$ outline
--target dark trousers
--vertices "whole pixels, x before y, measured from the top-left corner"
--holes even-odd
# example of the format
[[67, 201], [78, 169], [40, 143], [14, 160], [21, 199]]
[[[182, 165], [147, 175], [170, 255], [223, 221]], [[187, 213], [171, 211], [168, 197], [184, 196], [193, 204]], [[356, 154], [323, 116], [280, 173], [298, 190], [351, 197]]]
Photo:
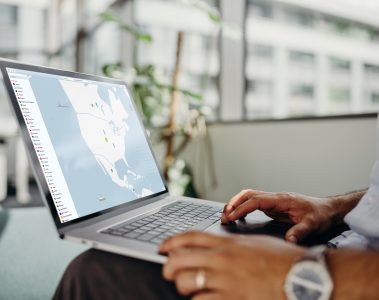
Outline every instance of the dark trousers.
[[91, 249], [81, 254], [72, 261], [65, 271], [57, 288], [53, 299], [63, 299], [67, 300], [84, 299], [89, 299], [94, 300], [99, 299], [103, 299], [152, 300], [161, 299], [165, 300], [178, 299], [188, 299], [178, 294], [173, 283], [165, 281], [162, 276], [162, 265], [131, 258], [106, 252]]

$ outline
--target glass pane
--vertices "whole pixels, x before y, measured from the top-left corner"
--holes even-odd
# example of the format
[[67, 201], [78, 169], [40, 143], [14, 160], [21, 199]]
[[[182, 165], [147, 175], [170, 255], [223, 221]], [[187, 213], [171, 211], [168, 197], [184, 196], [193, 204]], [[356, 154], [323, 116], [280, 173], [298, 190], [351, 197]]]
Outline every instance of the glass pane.
[[61, 45], [65, 45], [70, 44], [75, 42], [76, 35], [77, 31], [77, 4], [76, 0], [64, 0], [60, 3], [59, 16], [59, 21], [61, 32], [60, 39]]
[[372, 111], [377, 112], [379, 105], [379, 65], [372, 65], [366, 64], [364, 67], [364, 77], [365, 79], [363, 84], [364, 92], [364, 106], [367, 111]]
[[[246, 77], [247, 83], [245, 103], [246, 114], [247, 119], [262, 118], [285, 118], [295, 116], [304, 116], [361, 113], [378, 111], [379, 105], [379, 28], [375, 17], [379, 11], [379, 2], [371, 1], [369, 7], [365, 7], [357, 1], [343, 2], [339, 0], [330, 0], [327, 5], [320, 2], [303, 0], [298, 1], [248, 0], [246, 23]], [[360, 7], [359, 14], [356, 7]]]
[[288, 64], [290, 70], [288, 80], [289, 87], [288, 114], [292, 116], [311, 115], [315, 108], [315, 86], [316, 72], [315, 57], [313, 54], [299, 51], [290, 51]]
[[[45, 32], [46, 22], [45, 15], [47, 9], [41, 5], [34, 5], [26, 1], [4, 1], [12, 4], [0, 3], [0, 57], [3, 58], [18, 60], [33, 64], [46, 64], [45, 40], [46, 30]], [[2, 78], [0, 75], [0, 118], [7, 118], [12, 117], [9, 101], [2, 82]]]
[[0, 56], [7, 57], [16, 51], [17, 44], [17, 7], [12, 5], [2, 4], [0, 2]]
[[87, 28], [91, 28], [97, 23], [98, 23], [99, 19], [98, 15], [103, 12], [108, 10], [108, 8], [116, 1], [114, 0], [103, 0], [99, 1], [84, 1], [84, 17], [86, 21], [86, 26]]
[[96, 74], [102, 74], [102, 67], [106, 64], [112, 63], [116, 63], [120, 61], [120, 31], [119, 26], [113, 23], [107, 23], [103, 24], [90, 34], [90, 36], [86, 39], [85, 50], [85, 72]]
[[[204, 11], [185, 4], [181, 1], [168, 0], [164, 1], [160, 0], [141, 0], [136, 2], [135, 11], [135, 20], [138, 26], [152, 36], [153, 40], [151, 43], [138, 42], [136, 60], [137, 65], [141, 65], [152, 64], [157, 68], [162, 76], [161, 79], [165, 84], [171, 84], [176, 55], [176, 46], [177, 36], [179, 31], [183, 31], [183, 40], [180, 67], [179, 82], [179, 87], [203, 95], [203, 102], [207, 107], [208, 119], [216, 119], [219, 105], [219, 98], [218, 79], [220, 70], [218, 44], [218, 29]], [[217, 1], [204, 1], [213, 6], [217, 6]]]

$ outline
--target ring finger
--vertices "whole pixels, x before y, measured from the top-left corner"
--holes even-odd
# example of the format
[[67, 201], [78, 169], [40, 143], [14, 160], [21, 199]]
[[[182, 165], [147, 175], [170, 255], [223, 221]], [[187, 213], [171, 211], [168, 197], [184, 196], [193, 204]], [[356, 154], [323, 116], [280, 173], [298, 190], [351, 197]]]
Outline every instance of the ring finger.
[[[187, 295], [194, 294], [199, 292], [213, 290], [215, 291], [225, 289], [225, 287], [228, 283], [226, 279], [222, 275], [222, 273], [214, 272], [208, 269], [186, 269], [177, 273], [174, 279], [176, 287], [179, 293], [183, 295]], [[203, 272], [203, 279], [199, 281], [199, 272]], [[200, 283], [203, 286], [199, 286]]]

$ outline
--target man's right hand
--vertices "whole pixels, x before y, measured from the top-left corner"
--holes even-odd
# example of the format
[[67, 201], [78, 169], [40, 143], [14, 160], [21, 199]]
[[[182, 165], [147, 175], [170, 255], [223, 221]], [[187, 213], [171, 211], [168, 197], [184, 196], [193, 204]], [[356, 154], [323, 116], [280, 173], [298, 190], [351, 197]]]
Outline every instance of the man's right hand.
[[234, 221], [244, 217], [251, 212], [257, 210], [261, 210], [268, 216], [278, 221], [293, 224], [293, 226], [286, 232], [285, 239], [290, 242], [296, 243], [302, 240], [311, 233], [318, 232], [323, 232], [329, 229], [334, 222], [340, 219], [339, 205], [335, 204], [332, 198], [319, 198], [307, 196], [295, 193], [272, 193], [254, 190], [243, 190], [235, 196], [225, 205], [223, 214], [221, 220], [224, 225], [230, 221]]

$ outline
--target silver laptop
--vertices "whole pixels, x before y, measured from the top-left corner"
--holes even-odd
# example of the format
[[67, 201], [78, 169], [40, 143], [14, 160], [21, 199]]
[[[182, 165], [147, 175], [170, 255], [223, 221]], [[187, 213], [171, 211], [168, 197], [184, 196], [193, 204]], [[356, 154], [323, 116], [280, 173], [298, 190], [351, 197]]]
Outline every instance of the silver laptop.
[[224, 204], [205, 200], [170, 196], [165, 182], [160, 172], [145, 130], [136, 110], [132, 96], [125, 83], [118, 80], [76, 73], [0, 60], [0, 65], [6, 88], [10, 97], [43, 199], [49, 208], [59, 234], [62, 239], [78, 242], [97, 248], [125, 255], [161, 263], [167, 259], [158, 253], [158, 247], [161, 241], [168, 237], [187, 230], [203, 230], [221, 233], [227, 232], [219, 221]]

